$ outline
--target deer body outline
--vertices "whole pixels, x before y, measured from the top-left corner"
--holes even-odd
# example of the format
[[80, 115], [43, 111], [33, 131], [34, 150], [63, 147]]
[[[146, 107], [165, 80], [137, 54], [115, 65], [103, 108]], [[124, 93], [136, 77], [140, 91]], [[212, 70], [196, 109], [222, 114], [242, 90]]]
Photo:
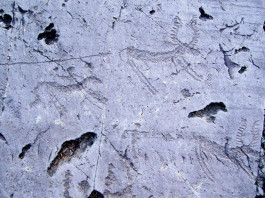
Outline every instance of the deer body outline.
[[195, 152], [194, 153], [201, 170], [204, 174], [210, 181], [215, 182], [216, 178], [214, 173], [211, 167], [212, 160], [216, 160], [222, 164], [222, 165], [227, 166], [227, 163], [235, 166], [245, 174], [249, 179], [254, 180], [256, 176], [250, 164], [254, 161], [257, 161], [259, 158], [259, 152], [253, 149], [253, 144], [248, 145], [244, 145], [240, 147], [230, 147], [228, 139], [224, 145], [211, 140], [203, 136], [199, 135], [189, 135], [176, 133], [175, 135], [172, 133], [150, 132], [146, 131], [130, 130], [125, 130], [122, 135], [122, 139], [130, 139], [131, 148], [129, 148], [129, 151], [132, 152], [133, 159], [135, 160], [142, 157], [140, 150], [137, 145], [138, 141], [143, 139], [156, 138], [160, 139], [164, 141], [170, 141], [179, 142], [180, 145], [185, 144], [194, 145], [191, 150]]
[[186, 27], [192, 30], [193, 36], [190, 42], [186, 43], [183, 42], [178, 39], [178, 32], [182, 25], [180, 18], [176, 16], [174, 19], [173, 26], [171, 33], [171, 39], [173, 42], [171, 44], [174, 46], [172, 50], [166, 51], [160, 51], [156, 52], [145, 50], [139, 49], [132, 46], [126, 48], [120, 51], [120, 55], [121, 59], [129, 65], [137, 75], [139, 78], [146, 86], [152, 94], [156, 94], [157, 90], [151, 84], [145, 75], [141, 71], [137, 66], [134, 61], [135, 60], [151, 62], [155, 63], [160, 62], [169, 62], [173, 63], [176, 69], [176, 75], [181, 71], [185, 71], [194, 79], [198, 81], [202, 81], [202, 76], [198, 74], [192, 69], [191, 64], [187, 62], [184, 56], [185, 54], [189, 54], [195, 56], [199, 56], [200, 52], [194, 48], [197, 42], [199, 36], [199, 32], [196, 26], [197, 22], [195, 17], [193, 16], [191, 20], [186, 25]]

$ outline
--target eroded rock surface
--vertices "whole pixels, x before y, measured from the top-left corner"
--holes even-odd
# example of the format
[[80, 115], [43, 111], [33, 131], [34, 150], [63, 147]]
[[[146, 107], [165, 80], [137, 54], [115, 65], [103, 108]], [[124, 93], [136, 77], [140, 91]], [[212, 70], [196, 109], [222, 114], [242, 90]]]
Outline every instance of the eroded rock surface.
[[265, 47], [265, 5], [263, 0], [229, 1], [196, 0], [172, 1], [153, 0], [81, 1], [66, 0], [54, 1], [47, 0], [25, 1], [14, 1], [6, 0], [0, 2], [0, 150], [0, 198], [59, 197], [67, 198], [82, 197], [111, 197], [169, 197], [189, 198], [222, 197], [230, 198], [241, 197], [264, 197], [265, 169], [264, 149]]

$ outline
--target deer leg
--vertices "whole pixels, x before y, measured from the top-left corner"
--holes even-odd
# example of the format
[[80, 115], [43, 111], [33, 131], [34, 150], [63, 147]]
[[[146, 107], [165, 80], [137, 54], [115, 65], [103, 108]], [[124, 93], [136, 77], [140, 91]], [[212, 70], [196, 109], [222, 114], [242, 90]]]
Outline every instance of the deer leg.
[[129, 64], [140, 80], [149, 90], [151, 93], [155, 95], [158, 91], [153, 87], [147, 78], [139, 69], [135, 64], [133, 60], [129, 60], [129, 58], [127, 62]]
[[197, 72], [192, 69], [191, 64], [186, 61], [182, 56], [181, 58], [183, 61], [185, 66], [184, 69], [192, 78], [198, 81], [202, 81], [203, 80], [203, 76], [198, 74]]
[[[172, 57], [171, 60], [174, 65], [176, 69], [176, 76], [182, 69], [182, 65], [181, 67], [182, 63], [181, 60], [175, 57]], [[180, 69], [177, 68], [180, 66]]]
[[215, 181], [215, 177], [214, 176], [209, 169], [207, 165], [202, 156], [202, 149], [200, 144], [199, 146], [195, 147], [195, 153], [200, 166], [203, 172], [204, 172], [208, 179], [209, 179], [214, 182]]

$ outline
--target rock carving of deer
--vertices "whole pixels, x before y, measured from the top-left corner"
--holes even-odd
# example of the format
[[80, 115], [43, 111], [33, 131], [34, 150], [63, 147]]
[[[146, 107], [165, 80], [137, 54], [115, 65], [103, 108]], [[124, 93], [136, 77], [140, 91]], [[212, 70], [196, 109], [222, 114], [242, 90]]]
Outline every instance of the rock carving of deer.
[[178, 35], [179, 29], [181, 29], [183, 25], [180, 18], [176, 16], [173, 21], [173, 27], [171, 33], [171, 39], [173, 43], [174, 48], [172, 50], [155, 52], [151, 51], [138, 49], [134, 47], [128, 47], [120, 51], [120, 56], [123, 61], [130, 65], [133, 70], [139, 78], [146, 86], [152, 94], [156, 94], [157, 90], [152, 85], [147, 78], [135, 64], [134, 60], [146, 61], [155, 63], [160, 62], [172, 62], [176, 69], [176, 74], [183, 70], [187, 72], [192, 78], [198, 81], [202, 81], [202, 76], [198, 74], [192, 69], [191, 64], [187, 62], [184, 56], [187, 54], [195, 56], [199, 56], [200, 55], [199, 51], [195, 48], [196, 43], [199, 36], [199, 32], [197, 26], [196, 18], [193, 16], [191, 20], [185, 26], [192, 31], [192, 38], [190, 42], [186, 43], [183, 42], [178, 39]]

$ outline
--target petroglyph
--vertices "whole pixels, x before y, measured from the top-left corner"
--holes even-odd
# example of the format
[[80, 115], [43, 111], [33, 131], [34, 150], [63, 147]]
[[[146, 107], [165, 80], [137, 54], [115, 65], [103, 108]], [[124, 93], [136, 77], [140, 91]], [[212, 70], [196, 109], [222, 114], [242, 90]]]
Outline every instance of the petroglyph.
[[[255, 151], [250, 145], [244, 145], [240, 147], [230, 148], [228, 140], [223, 146], [202, 136], [195, 136], [197, 135], [189, 136], [181, 134], [165, 133], [143, 131], [131, 130], [125, 130], [123, 134], [122, 138], [127, 140], [127, 142], [129, 138], [131, 142], [130, 144], [131, 146], [130, 151], [133, 158], [133, 162], [141, 161], [146, 157], [138, 145], [138, 141], [147, 141], [143, 139], [150, 139], [154, 138], [162, 142], [171, 141], [176, 142], [176, 144], [181, 141], [181, 144], [185, 142], [189, 145], [194, 145], [194, 154], [203, 172], [210, 181], [214, 182], [217, 180], [212, 169], [211, 171], [211, 160], [216, 160], [221, 163], [222, 166], [227, 166], [227, 162], [228, 163], [232, 164], [245, 173], [250, 179], [255, 180], [256, 174], [252, 169], [252, 162], [258, 160], [259, 156], [259, 152]], [[161, 161], [165, 161], [161, 155]], [[150, 155], [150, 153], [147, 154]]]
[[174, 19], [171, 34], [171, 39], [173, 43], [173, 49], [169, 51], [164, 51], [154, 52], [146, 50], [142, 50], [131, 46], [121, 50], [120, 55], [123, 61], [125, 61], [132, 69], [136, 74], [141, 81], [148, 89], [154, 96], [157, 92], [156, 88], [150, 83], [150, 81], [138, 67], [135, 63], [135, 60], [146, 62], [158, 63], [159, 62], [169, 62], [173, 63], [176, 69], [176, 75], [181, 71], [187, 72], [194, 80], [199, 81], [203, 81], [203, 76], [198, 74], [192, 67], [190, 63], [185, 59], [185, 54], [196, 56], [200, 56], [200, 52], [195, 48], [199, 35], [199, 31], [197, 27], [196, 17], [194, 15], [192, 18], [185, 26], [192, 31], [192, 36], [191, 40], [187, 43], [182, 42], [178, 37], [178, 33], [180, 28], [182, 28], [182, 21], [177, 15]]

